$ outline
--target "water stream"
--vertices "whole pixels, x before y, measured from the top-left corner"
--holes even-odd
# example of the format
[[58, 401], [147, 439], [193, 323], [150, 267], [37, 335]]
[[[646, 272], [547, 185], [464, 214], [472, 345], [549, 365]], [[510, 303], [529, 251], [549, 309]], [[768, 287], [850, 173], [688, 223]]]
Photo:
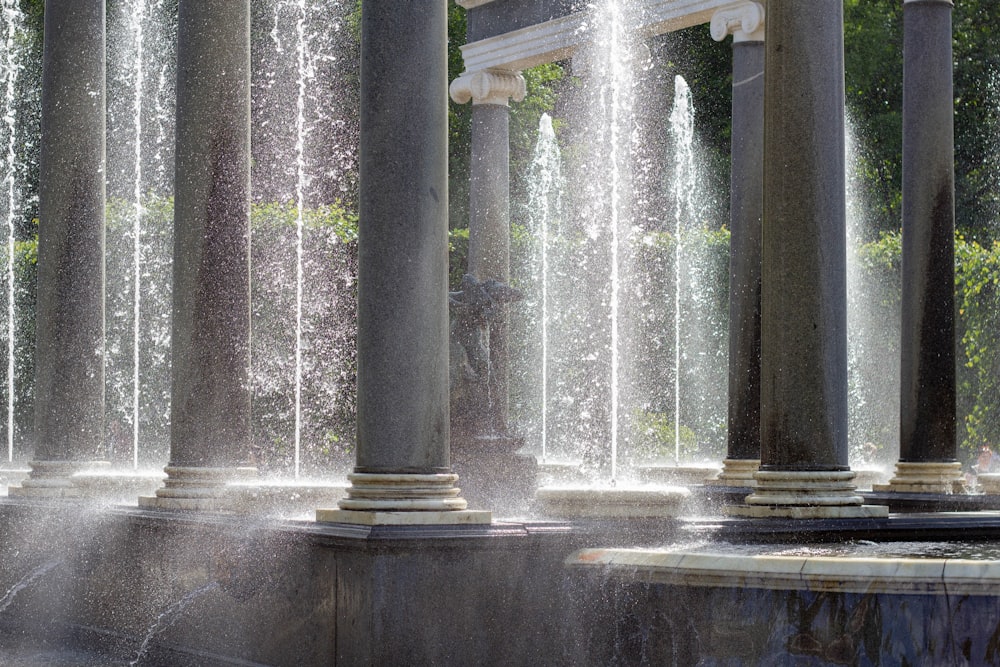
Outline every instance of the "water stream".
[[548, 457], [548, 427], [549, 375], [548, 371], [549, 353], [549, 243], [550, 229], [562, 218], [562, 194], [561, 156], [551, 117], [543, 113], [539, 122], [539, 132], [531, 166], [531, 177], [529, 183], [529, 213], [532, 230], [536, 238], [535, 267], [536, 281], [539, 291], [536, 312], [539, 312], [541, 384], [540, 395], [540, 417], [541, 461], [545, 462]]
[[12, 603], [18, 594], [38, 579], [56, 567], [61, 564], [62, 560], [53, 560], [42, 564], [35, 568], [27, 574], [4, 594], [0, 599], [0, 613], [4, 612]]
[[162, 611], [148, 629], [144, 638], [135, 656], [129, 663], [130, 667], [134, 667], [140, 663], [155, 636], [175, 624], [181, 617], [184, 611], [196, 600], [206, 594], [219, 588], [219, 583], [213, 581], [191, 591]]
[[694, 129], [694, 115], [691, 91], [684, 78], [679, 75], [674, 78], [674, 101], [669, 120], [671, 134], [674, 140], [673, 153], [674, 164], [673, 183], [673, 194], [675, 202], [674, 221], [674, 266], [675, 270], [674, 293], [674, 410], [674, 465], [680, 466], [681, 421], [682, 303], [682, 268], [685, 262], [684, 249], [684, 229], [694, 209], [694, 198], [697, 187], [693, 145]]
[[7, 462], [12, 462], [14, 458], [15, 408], [15, 392], [16, 311], [15, 307], [16, 285], [15, 259], [17, 218], [20, 211], [20, 194], [16, 177], [17, 167], [17, 147], [20, 140], [16, 107], [18, 100], [17, 80], [24, 66], [24, 19], [18, 0], [3, 0], [0, 16], [0, 26], [5, 52], [0, 62], [0, 83], [3, 87], [2, 117], [6, 143], [3, 161], [3, 182], [7, 239], [6, 288], [7, 298], [7, 315], [6, 319], [7, 339]]

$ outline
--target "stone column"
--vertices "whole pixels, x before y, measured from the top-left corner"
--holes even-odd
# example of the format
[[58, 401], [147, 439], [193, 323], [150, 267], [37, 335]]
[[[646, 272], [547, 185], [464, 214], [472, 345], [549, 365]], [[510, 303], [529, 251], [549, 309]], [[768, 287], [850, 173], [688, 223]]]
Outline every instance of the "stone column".
[[[508, 285], [510, 280], [509, 161], [509, 100], [522, 101], [526, 93], [524, 80], [519, 72], [491, 69], [463, 74], [450, 85], [450, 93], [453, 100], [461, 105], [472, 101], [472, 130], [468, 272], [479, 280], [496, 280]], [[488, 411], [485, 415], [490, 435], [500, 436], [507, 435], [509, 403], [509, 367], [508, 338], [509, 308], [504, 304], [502, 314], [491, 328], [489, 344], [491, 371], [488, 381]]]
[[767, 7], [767, 37], [765, 52], [764, 161], [764, 220], [762, 253], [761, 394], [761, 468], [755, 475], [757, 490], [746, 498], [746, 506], [733, 508], [734, 514], [804, 518], [887, 515], [887, 507], [865, 507], [855, 489], [847, 457], [846, 233], [843, 17], [842, 0], [769, 0]]
[[467, 512], [451, 469], [449, 444], [447, 180], [447, 2], [400, 3], [394, 0], [366, 0], [362, 6], [360, 181], [358, 311], [357, 454], [347, 498], [339, 501], [339, 510], [317, 510], [317, 520], [369, 524], [490, 522], [490, 512]]
[[727, 453], [722, 472], [709, 484], [732, 486], [755, 486], [753, 475], [760, 465], [760, 455], [761, 241], [761, 225], [763, 206], [763, 125], [764, 103], [764, 8], [760, 3], [750, 2], [715, 12], [711, 24], [711, 35], [717, 41], [723, 41], [729, 33], [733, 33], [733, 75], [732, 96], [730, 284], [728, 436]]
[[900, 409], [900, 456], [893, 479], [877, 490], [948, 493], [962, 489], [961, 465], [956, 459], [956, 381], [955, 356], [954, 233], [955, 228], [952, 51], [952, 0], [904, 0], [904, 36], [902, 238], [901, 382]]
[[225, 507], [225, 485], [248, 460], [250, 452], [250, 399], [249, 376], [250, 350], [249, 208], [250, 196], [250, 23], [249, 0], [218, 2], [180, 0], [178, 31], [176, 174], [175, 185], [172, 333], [171, 450], [165, 485], [154, 497], [140, 498], [140, 505], [184, 509], [219, 509]]
[[103, 438], [104, 395], [105, 92], [105, 4], [103, 0], [45, 0], [43, 59], [42, 122], [39, 173], [39, 226], [36, 324], [35, 427], [36, 446], [30, 476], [20, 488], [11, 487], [10, 495], [59, 497], [79, 495], [69, 478], [98, 456]]

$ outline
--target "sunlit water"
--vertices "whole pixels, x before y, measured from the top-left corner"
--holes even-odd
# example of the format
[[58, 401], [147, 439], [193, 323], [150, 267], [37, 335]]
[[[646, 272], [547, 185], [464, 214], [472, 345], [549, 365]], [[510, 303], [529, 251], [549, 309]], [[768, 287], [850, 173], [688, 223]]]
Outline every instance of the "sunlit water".
[[5, 148], [3, 162], [3, 183], [7, 237], [6, 289], [7, 301], [6, 329], [7, 333], [7, 439], [8, 461], [12, 462], [14, 458], [15, 412], [15, 388], [16, 316], [15, 307], [16, 285], [15, 259], [17, 218], [20, 212], [20, 193], [17, 181], [17, 145], [22, 139], [19, 135], [16, 106], [18, 101], [18, 79], [24, 67], [25, 41], [24, 16], [17, 0], [3, 0], [0, 10], [0, 36], [4, 44], [4, 52], [0, 64], [0, 84], [3, 92], [2, 113]]

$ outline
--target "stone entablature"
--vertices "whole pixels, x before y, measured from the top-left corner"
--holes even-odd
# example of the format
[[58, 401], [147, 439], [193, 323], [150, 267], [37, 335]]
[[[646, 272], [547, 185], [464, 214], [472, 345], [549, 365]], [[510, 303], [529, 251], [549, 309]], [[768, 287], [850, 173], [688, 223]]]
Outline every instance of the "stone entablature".
[[[538, 65], [571, 57], [580, 45], [587, 41], [588, 12], [580, 11], [558, 16], [550, 20], [505, 32], [496, 32], [491, 36], [471, 42], [462, 47], [465, 70], [471, 72], [493, 68], [517, 71]], [[710, 22], [718, 10], [750, 4], [728, 0], [638, 0], [635, 4], [636, 28], [642, 36], [652, 36]], [[559, 14], [562, 3], [545, 0], [462, 0], [458, 3], [467, 9], [470, 25], [475, 24], [477, 12], [495, 11], [509, 2], [517, 2], [518, 6], [528, 4], [544, 7], [558, 6], [550, 12]], [[475, 32], [470, 30], [470, 37], [475, 38]], [[486, 35], [492, 31], [480, 30]]]

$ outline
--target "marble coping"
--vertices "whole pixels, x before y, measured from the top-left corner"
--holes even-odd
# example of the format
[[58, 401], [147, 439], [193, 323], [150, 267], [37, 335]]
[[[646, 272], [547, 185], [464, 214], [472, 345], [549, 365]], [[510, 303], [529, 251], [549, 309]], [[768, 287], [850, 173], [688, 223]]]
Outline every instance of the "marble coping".
[[[541, 64], [571, 57], [583, 42], [587, 42], [589, 15], [581, 11], [541, 23], [472, 42], [461, 47], [466, 72], [470, 72], [491, 68], [519, 71]], [[717, 10], [738, 4], [737, 0], [637, 0], [633, 9], [637, 17], [634, 29], [643, 38], [710, 22], [713, 15]], [[491, 3], [463, 0], [462, 5], [469, 9]], [[710, 38], [706, 30], [706, 39]]]
[[640, 582], [683, 586], [856, 593], [1000, 596], [1000, 560], [977, 560], [954, 558], [863, 557], [841, 556], [753, 555], [643, 549], [610, 549], [588, 548], [573, 553], [565, 563], [572, 569], [600, 570], [612, 577]]

